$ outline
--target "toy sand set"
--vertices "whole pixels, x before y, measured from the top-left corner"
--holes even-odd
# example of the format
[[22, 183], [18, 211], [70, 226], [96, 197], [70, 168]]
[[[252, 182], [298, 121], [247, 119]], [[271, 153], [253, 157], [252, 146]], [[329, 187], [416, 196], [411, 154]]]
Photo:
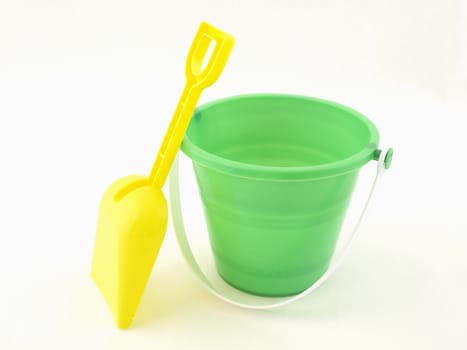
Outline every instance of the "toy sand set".
[[[228, 97], [197, 107], [201, 92], [216, 81], [224, 69], [234, 44], [232, 36], [206, 23], [201, 23], [187, 56], [186, 67], [186, 84], [151, 171], [147, 176], [127, 176], [116, 181], [105, 191], [100, 205], [91, 271], [91, 276], [104, 297], [119, 328], [127, 328], [131, 325], [163, 240], [167, 226], [169, 209], [162, 188], [170, 172], [170, 211], [179, 246], [185, 259], [201, 282], [217, 297], [241, 307], [263, 309], [277, 307], [293, 302], [315, 290], [334, 272], [355, 238], [379, 179], [391, 163], [392, 149], [379, 150], [379, 132], [368, 118], [354, 110], [333, 102], [310, 97], [282, 94], [254, 94]], [[225, 282], [243, 292], [242, 298], [223, 293], [209, 280], [196, 261], [187, 239], [181, 207], [177, 153], [179, 149], [192, 160], [200, 195], [217, 272]], [[339, 256], [333, 256], [342, 225], [360, 169], [371, 160], [376, 161], [375, 177], [366, 203], [354, 229]], [[212, 42], [214, 47], [209, 57], [205, 57]]]

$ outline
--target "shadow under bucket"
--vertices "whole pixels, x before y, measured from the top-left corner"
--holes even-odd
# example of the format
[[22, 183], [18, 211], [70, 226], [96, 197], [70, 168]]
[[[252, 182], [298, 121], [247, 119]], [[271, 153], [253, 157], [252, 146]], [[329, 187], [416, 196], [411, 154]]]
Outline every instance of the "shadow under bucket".
[[377, 158], [378, 132], [374, 124], [361, 114], [344, 106], [328, 101], [295, 95], [258, 94], [233, 97], [215, 101], [198, 108], [191, 122], [181, 147], [182, 151], [192, 159], [202, 201], [217, 271], [225, 281], [237, 288], [254, 294], [268, 296], [283, 296], [297, 294], [312, 285], [328, 268], [360, 168], [369, 161]]

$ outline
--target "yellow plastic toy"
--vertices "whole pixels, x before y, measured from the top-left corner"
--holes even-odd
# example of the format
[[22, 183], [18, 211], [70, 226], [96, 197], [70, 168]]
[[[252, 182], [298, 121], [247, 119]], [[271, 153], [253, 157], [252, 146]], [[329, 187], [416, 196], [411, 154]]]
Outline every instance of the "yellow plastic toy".
[[[136, 175], [124, 177], [113, 183], [104, 194], [100, 206], [91, 272], [92, 277], [108, 304], [119, 328], [128, 328], [133, 319], [164, 237], [167, 225], [168, 215], [167, 203], [161, 190], [202, 91], [214, 83], [222, 72], [234, 44], [233, 37], [206, 23], [201, 23], [187, 57], [186, 68], [186, 84], [149, 177]], [[210, 44], [214, 39], [215, 45], [211, 58], [203, 70], [202, 64]]]

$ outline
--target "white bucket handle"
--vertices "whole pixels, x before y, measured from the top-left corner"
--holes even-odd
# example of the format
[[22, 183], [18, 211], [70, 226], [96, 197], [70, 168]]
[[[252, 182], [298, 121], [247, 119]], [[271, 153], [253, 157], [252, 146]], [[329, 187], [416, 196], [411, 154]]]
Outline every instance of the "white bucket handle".
[[[174, 228], [179, 247], [186, 261], [193, 272], [210, 292], [225, 302], [244, 308], [253, 309], [271, 309], [289, 304], [302, 298], [314, 291], [326, 281], [335, 271], [341, 263], [348, 252], [350, 247], [358, 235], [359, 228], [365, 216], [378, 182], [385, 170], [389, 168], [392, 158], [393, 150], [390, 148], [384, 152], [377, 150], [378, 161], [375, 176], [369, 194], [358, 220], [349, 238], [343, 247], [339, 256], [334, 260], [326, 271], [318, 280], [305, 290], [296, 295], [288, 297], [260, 297], [236, 290], [230, 297], [221, 292], [206, 276], [200, 267], [192, 251], [187, 238], [182, 214], [179, 183], [179, 166], [178, 153], [174, 161], [170, 175], [170, 183], [169, 187], [170, 195], [170, 205]], [[242, 301], [233, 299], [240, 294]]]

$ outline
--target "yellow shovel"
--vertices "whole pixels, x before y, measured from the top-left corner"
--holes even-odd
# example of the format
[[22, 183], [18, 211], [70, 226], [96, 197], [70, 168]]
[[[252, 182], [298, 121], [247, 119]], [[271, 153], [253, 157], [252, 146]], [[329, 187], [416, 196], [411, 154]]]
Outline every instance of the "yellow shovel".
[[[92, 277], [108, 304], [119, 328], [127, 328], [131, 324], [165, 234], [168, 217], [167, 203], [161, 190], [203, 89], [213, 84], [220, 75], [227, 61], [234, 43], [233, 37], [206, 23], [201, 23], [188, 55], [186, 65], [186, 84], [149, 177], [136, 175], [124, 177], [113, 183], [104, 194], [100, 206], [91, 272]], [[212, 41], [216, 42], [211, 58], [203, 70], [202, 66], [204, 57]]]

